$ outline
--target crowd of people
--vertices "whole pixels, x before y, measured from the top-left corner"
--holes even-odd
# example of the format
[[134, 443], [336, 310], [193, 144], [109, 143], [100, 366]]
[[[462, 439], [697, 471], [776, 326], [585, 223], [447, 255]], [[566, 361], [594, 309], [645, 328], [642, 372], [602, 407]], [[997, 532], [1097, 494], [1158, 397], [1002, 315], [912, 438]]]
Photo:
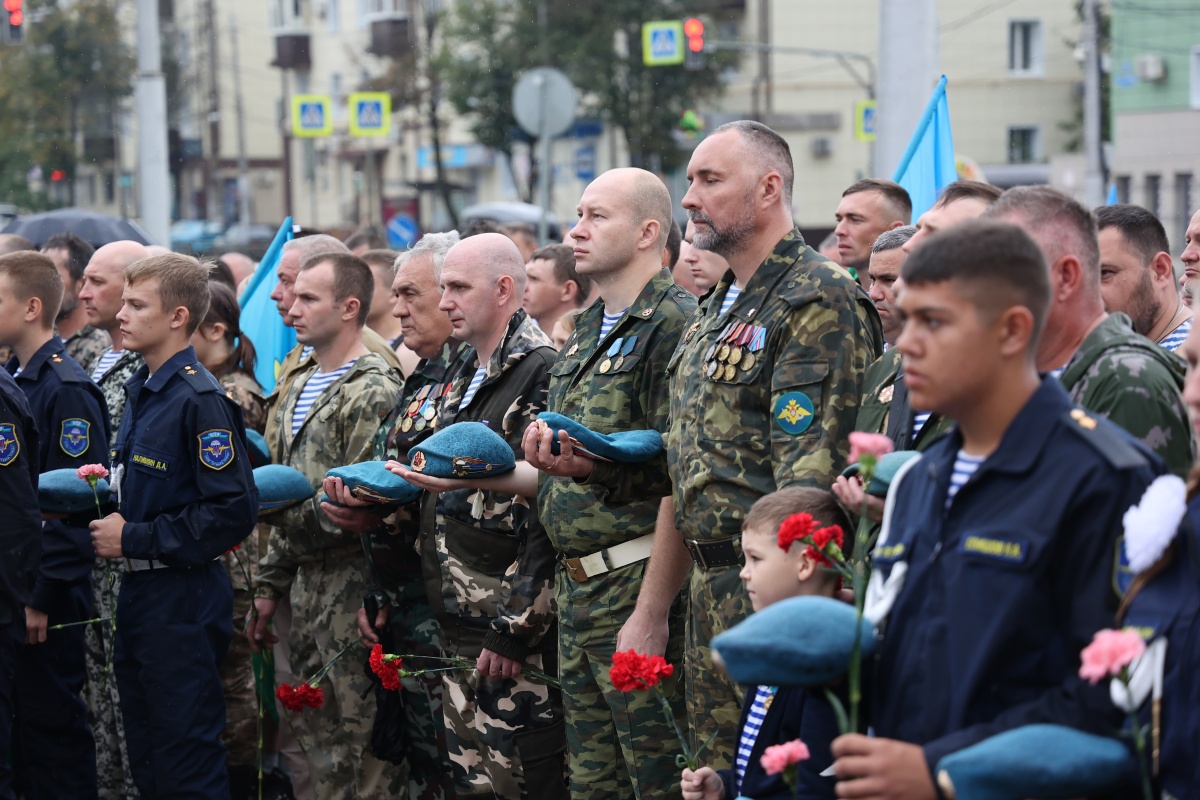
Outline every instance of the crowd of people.
[[[0, 344], [10, 348], [0, 386], [0, 797], [545, 799], [955, 798], [941, 759], [1020, 726], [1046, 722], [1119, 739], [1129, 711], [1153, 728], [1155, 796], [1196, 796], [1197, 519], [1180, 501], [1162, 510], [1161, 547], [1130, 553], [1126, 511], [1187, 479], [1196, 457], [1200, 337], [1166, 238], [1155, 216], [1131, 204], [1089, 210], [1056, 189], [953, 182], [916, 221], [907, 191], [888, 180], [862, 179], [844, 191], [828, 250], [809, 247], [792, 222], [793, 165], [786, 142], [764, 124], [738, 120], [709, 133], [690, 158], [682, 231], [666, 185], [644, 169], [610, 169], [587, 186], [563, 244], [543, 244], [523, 228], [429, 233], [401, 254], [370, 236], [302, 235], [283, 246], [271, 299], [297, 339], [267, 396], [255, 380], [256, 350], [241, 328], [238, 299], [255, 265], [233, 253], [214, 265], [126, 240], [94, 249], [68, 233], [43, 245], [0, 238]], [[852, 597], [811, 549], [787, 544], [781, 530], [799, 515], [844, 532], [847, 553], [856, 529], [878, 535], [867, 607], [879, 637], [867, 669], [865, 724], [848, 732], [833, 708], [847, 690], [737, 684], [714, 658], [711, 641], [758, 611], [795, 596]], [[1079, 675], [1082, 651], [1097, 631], [1127, 623], [1168, 649], [1131, 710]], [[434, 477], [412, 448], [460, 422], [483, 423], [510, 446], [517, 466], [505, 475]], [[113, 499], [98, 515], [43, 515], [36, 502], [39, 473], [96, 464], [107, 468]], [[261, 517], [246, 431], [260, 433], [272, 462], [297, 469], [315, 490], [310, 500]], [[537, 418], [554, 411], [601, 435], [653, 430], [665, 445], [635, 464], [601, 458]], [[886, 498], [846, 470], [852, 433], [873, 433], [918, 456], [893, 477]], [[329, 470], [367, 461], [385, 462], [421, 494], [400, 507], [365, 501]], [[674, 665], [653, 692], [629, 692], [610, 675], [615, 653], [633, 650]], [[791, 785], [762, 759], [767, 747], [800, 738], [806, 748]], [[274, 702], [274, 687], [319, 686], [322, 699], [297, 712]], [[370, 652], [401, 656], [400, 689], [388, 690], [367, 663]], [[1200, 268], [1200, 211], [1180, 257], [1189, 270]], [[1131, 750], [1129, 783], [1111, 796], [1130, 796], [1139, 773]], [[682, 769], [680, 732], [700, 762]]]

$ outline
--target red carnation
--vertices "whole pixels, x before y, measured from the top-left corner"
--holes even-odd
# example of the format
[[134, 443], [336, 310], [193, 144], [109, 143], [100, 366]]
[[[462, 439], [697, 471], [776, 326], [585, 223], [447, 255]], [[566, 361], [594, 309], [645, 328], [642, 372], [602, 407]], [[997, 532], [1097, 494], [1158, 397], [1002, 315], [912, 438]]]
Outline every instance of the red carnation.
[[296, 712], [302, 711], [303, 703], [298, 695], [297, 688], [292, 686], [284, 681], [276, 690], [276, 696], [287, 711]]
[[303, 683], [297, 686], [292, 686], [284, 682], [277, 688], [276, 695], [287, 711], [300, 712], [306, 706], [319, 709], [323, 704], [324, 700], [323, 690], [308, 683]]
[[781, 549], [788, 551], [792, 543], [805, 539], [813, 533], [818, 524], [809, 513], [797, 513], [786, 518], [780, 526], [778, 533], [778, 544]]
[[400, 686], [399, 673], [402, 661], [399, 657], [389, 657], [384, 655], [382, 645], [376, 644], [372, 649], [369, 660], [372, 671], [380, 678], [384, 688], [390, 690], [399, 690]]
[[669, 677], [673, 674], [673, 666], [667, 663], [662, 656], [648, 656], [632, 650], [614, 653], [613, 664], [610, 670], [610, 679], [619, 691], [627, 692], [653, 688], [664, 678]]
[[829, 556], [842, 560], [842, 547], [844, 540], [844, 532], [840, 526], [835, 525], [822, 528], [813, 532], [812, 537], [813, 544], [806, 549], [805, 556], [817, 562], [832, 567], [833, 563]]

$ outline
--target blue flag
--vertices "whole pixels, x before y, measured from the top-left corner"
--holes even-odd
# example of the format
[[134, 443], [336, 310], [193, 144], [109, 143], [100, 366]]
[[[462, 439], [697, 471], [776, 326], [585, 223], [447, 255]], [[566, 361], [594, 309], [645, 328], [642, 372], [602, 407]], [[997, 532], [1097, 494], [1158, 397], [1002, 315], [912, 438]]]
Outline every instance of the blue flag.
[[285, 326], [270, 296], [278, 281], [277, 270], [284, 244], [293, 238], [293, 219], [286, 217], [248, 284], [240, 300], [241, 312], [240, 326], [242, 332], [254, 345], [257, 355], [255, 377], [268, 395], [274, 388], [279, 368], [286, 355], [296, 344], [295, 329]]
[[933, 206], [942, 188], [958, 179], [946, 93], [947, 78], [943, 75], [938, 83], [894, 176], [894, 180], [908, 191], [912, 202], [912, 219], [914, 224], [921, 214]]
[[1114, 205], [1119, 203], [1118, 192], [1116, 182], [1110, 184], [1105, 205]]

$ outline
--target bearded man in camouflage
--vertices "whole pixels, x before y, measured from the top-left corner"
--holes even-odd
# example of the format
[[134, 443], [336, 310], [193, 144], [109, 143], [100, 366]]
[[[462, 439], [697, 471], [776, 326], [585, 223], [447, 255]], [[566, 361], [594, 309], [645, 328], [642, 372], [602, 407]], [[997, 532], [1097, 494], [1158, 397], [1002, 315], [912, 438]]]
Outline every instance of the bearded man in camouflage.
[[[740, 691], [712, 665], [710, 639], [747, 615], [749, 603], [738, 575], [741, 562], [740, 531], [746, 512], [758, 497], [794, 484], [829, 488], [846, 463], [866, 367], [882, 353], [882, 327], [872, 302], [847, 272], [809, 247], [793, 226], [791, 212], [793, 169], [788, 144], [765, 124], [739, 120], [720, 127], [697, 146], [687, 170], [690, 187], [682, 202], [695, 226], [693, 245], [725, 257], [731, 268], [698, 309], [669, 365], [671, 402], [668, 451], [676, 525], [696, 567], [691, 574], [685, 669], [688, 718], [697, 743], [717, 735], [704, 758], [713, 767], [731, 766], [741, 705]], [[683, 581], [685, 568], [673, 576]]]

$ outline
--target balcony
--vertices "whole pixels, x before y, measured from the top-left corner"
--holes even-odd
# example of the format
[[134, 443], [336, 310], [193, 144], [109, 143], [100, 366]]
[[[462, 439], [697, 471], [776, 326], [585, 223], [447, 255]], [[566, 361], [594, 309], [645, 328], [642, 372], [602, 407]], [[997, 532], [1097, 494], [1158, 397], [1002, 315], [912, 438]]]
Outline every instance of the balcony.
[[302, 33], [291, 31], [275, 34], [275, 57], [271, 65], [281, 69], [306, 70], [311, 67], [310, 36], [306, 31]]
[[370, 40], [366, 50], [376, 56], [394, 58], [410, 55], [414, 47], [412, 24], [413, 17], [410, 0], [367, 0], [367, 18], [370, 30]]
[[311, 53], [309, 27], [307, 20], [307, 3], [303, 0], [270, 0], [268, 6], [269, 30], [275, 41], [275, 57], [271, 65], [282, 69], [305, 70], [311, 68]]

